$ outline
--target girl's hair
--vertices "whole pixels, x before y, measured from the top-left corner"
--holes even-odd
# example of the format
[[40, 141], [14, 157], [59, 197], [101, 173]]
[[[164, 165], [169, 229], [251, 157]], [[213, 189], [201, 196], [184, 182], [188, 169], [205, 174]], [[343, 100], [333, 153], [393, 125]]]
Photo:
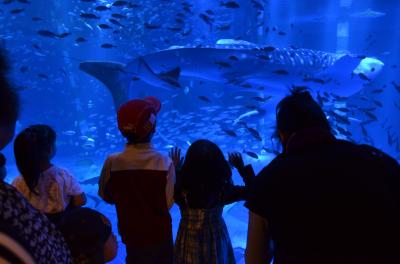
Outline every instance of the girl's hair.
[[232, 171], [222, 152], [216, 144], [208, 140], [197, 140], [189, 148], [186, 155], [184, 163], [180, 172], [178, 185], [180, 190], [188, 193], [189, 197], [191, 196], [197, 200], [203, 200], [205, 204], [209, 204], [210, 200], [211, 199], [222, 192], [224, 185], [231, 182]]
[[42, 163], [50, 160], [50, 149], [54, 146], [56, 139], [56, 133], [52, 128], [46, 125], [34, 125], [27, 128], [17, 135], [14, 144], [14, 153], [17, 167], [24, 179], [30, 191], [36, 194], [38, 194], [35, 190], [40, 176]]

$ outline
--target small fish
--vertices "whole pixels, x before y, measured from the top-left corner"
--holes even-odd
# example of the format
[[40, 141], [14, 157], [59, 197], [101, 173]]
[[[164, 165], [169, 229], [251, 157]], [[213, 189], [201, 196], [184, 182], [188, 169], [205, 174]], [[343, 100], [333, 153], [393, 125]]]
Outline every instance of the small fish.
[[382, 109], [383, 105], [380, 101], [373, 99], [371, 99], [372, 102], [379, 107], [381, 107]]
[[210, 26], [210, 28], [211, 28], [214, 22], [214, 19], [203, 13], [201, 14], [199, 14], [199, 16], [204, 22]]
[[237, 2], [233, 1], [229, 1], [227, 2], [221, 2], [220, 5], [221, 6], [228, 8], [234, 8], [232, 9], [240, 8], [240, 6]]
[[261, 102], [265, 102], [272, 98], [272, 96], [263, 97], [259, 96], [256, 96], [251, 99]]
[[229, 63], [221, 61], [216, 61], [215, 64], [223, 68], [230, 68], [232, 67]]
[[82, 13], [81, 12], [80, 17], [87, 19], [100, 19], [100, 17], [94, 14], [90, 13]]
[[13, 9], [9, 12], [12, 14], [19, 14], [25, 11], [25, 9], [23, 8], [16, 8], [18, 9]]
[[50, 79], [49, 78], [46, 74], [40, 73], [38, 74], [37, 74], [39, 78], [46, 80]]
[[228, 135], [232, 137], [237, 137], [237, 135], [233, 130], [227, 129], [222, 129], [222, 131], [223, 131]]
[[145, 28], [150, 29], [157, 29], [161, 28], [161, 25], [157, 24], [153, 24], [145, 22], [144, 25]]
[[382, 93], [383, 91], [383, 89], [374, 89], [376, 90], [372, 90], [371, 93], [378, 94]]
[[129, 4], [128, 3], [127, 1], [117, 0], [119, 1], [115, 1], [112, 5], [112, 6], [117, 7], [125, 6]]
[[287, 75], [290, 73], [288, 71], [281, 69], [279, 70], [273, 71], [274, 74], [283, 75]]
[[232, 55], [228, 57], [230, 58], [229, 59], [233, 61], [238, 61], [239, 60], [238, 57], [237, 57], [233, 55]]
[[64, 38], [70, 35], [72, 33], [68, 32], [64, 32], [66, 33], [59, 34], [58, 37], [59, 38], [63, 39]]
[[82, 43], [88, 41], [86, 39], [82, 37], [79, 37], [75, 39], [75, 42], [78, 43]]
[[225, 31], [230, 29], [231, 28], [231, 24], [220, 24], [216, 26], [217, 30], [221, 31]]
[[352, 133], [346, 130], [339, 126], [336, 126], [336, 130], [341, 134], [345, 136], [352, 136]]
[[64, 131], [61, 133], [68, 136], [72, 136], [76, 134], [76, 131], [72, 130], [66, 130], [68, 131]]
[[40, 30], [36, 32], [40, 35], [40, 36], [52, 38], [60, 38], [60, 35], [55, 33], [48, 30]]
[[267, 46], [260, 49], [263, 51], [268, 52], [273, 52], [276, 48], [271, 46]]
[[116, 13], [112, 14], [112, 17], [118, 19], [126, 19], [127, 17], [127, 16]]
[[262, 137], [260, 135], [258, 131], [253, 128], [246, 126], [246, 128], [254, 138], [260, 141], [262, 141]]
[[199, 99], [205, 102], [210, 103], [211, 103], [211, 101], [208, 97], [204, 96], [198, 96]]
[[118, 47], [114, 45], [109, 43], [105, 43], [101, 45], [101, 48], [106, 48], [106, 49]]
[[394, 81], [391, 82], [391, 83], [398, 92], [400, 93], [400, 85], [399, 85]]
[[98, 6], [94, 9], [97, 11], [106, 11], [110, 10], [110, 8], [106, 6], [102, 5]]
[[110, 20], [108, 21], [115, 25], [122, 27], [123, 27], [125, 26], [115, 19], [111, 18], [107, 20]]
[[245, 151], [244, 149], [243, 153], [244, 153], [250, 157], [258, 160], [259, 158], [257, 154], [253, 152], [249, 151]]
[[279, 30], [278, 35], [283, 36], [287, 35], [286, 34], [285, 32], [281, 31], [280, 32]]
[[98, 27], [102, 29], [112, 29], [112, 27], [106, 24], [99, 24]]

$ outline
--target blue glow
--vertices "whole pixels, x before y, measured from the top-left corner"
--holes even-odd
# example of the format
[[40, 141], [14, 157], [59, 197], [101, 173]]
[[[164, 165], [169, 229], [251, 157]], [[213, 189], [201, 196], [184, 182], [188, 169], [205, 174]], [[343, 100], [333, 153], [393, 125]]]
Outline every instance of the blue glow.
[[[113, 5], [116, 0], [86, 1], [77, 0], [65, 1], [32, 0], [29, 5], [16, 1], [2, 5], [0, 12], [0, 41], [7, 49], [13, 66], [10, 74], [22, 96], [22, 109], [17, 131], [33, 123], [45, 123], [54, 127], [58, 134], [56, 163], [71, 170], [81, 182], [99, 175], [103, 161], [108, 154], [122, 150], [125, 143], [117, 128], [114, 103], [110, 90], [125, 87], [116, 98], [130, 98], [156, 95], [163, 103], [157, 122], [157, 132], [154, 137], [154, 145], [166, 154], [174, 145], [182, 148], [183, 154], [195, 139], [207, 138], [217, 143], [225, 153], [232, 151], [241, 151], [246, 163], [252, 163], [257, 173], [273, 159], [280, 146], [275, 134], [275, 105], [293, 86], [309, 86], [317, 100], [323, 107], [337, 137], [376, 146], [400, 161], [399, 113], [400, 109], [400, 33], [399, 28], [400, 2], [376, 0], [363, 1], [341, 0], [322, 1], [318, 0], [291, 1], [287, 0], [234, 0], [240, 8], [226, 7], [219, 4], [231, 1], [154, 0], [119, 1], [120, 6]], [[247, 228], [247, 211], [239, 201], [224, 208], [224, 215], [235, 251], [244, 253]], [[110, 89], [94, 77], [79, 70], [79, 64], [86, 61], [101, 61], [121, 63], [127, 66], [114, 75], [107, 71], [101, 72], [100, 76], [115, 80]], [[104, 213], [112, 220], [115, 232], [118, 226], [114, 207], [98, 201], [96, 185], [86, 184], [82, 187], [89, 196], [88, 205]], [[10, 164], [7, 181], [11, 181], [18, 173], [13, 165], [12, 145], [4, 151]], [[179, 209], [175, 206], [171, 211], [175, 234], [179, 223]], [[125, 253], [122, 243], [115, 263], [121, 263]], [[235, 171], [233, 178], [235, 183], [243, 184]], [[179, 76], [165, 74], [179, 68]], [[38, 33], [43, 29], [54, 34], [46, 36]], [[250, 157], [244, 151], [256, 154], [258, 159]], [[243, 263], [240, 253], [238, 263]]]

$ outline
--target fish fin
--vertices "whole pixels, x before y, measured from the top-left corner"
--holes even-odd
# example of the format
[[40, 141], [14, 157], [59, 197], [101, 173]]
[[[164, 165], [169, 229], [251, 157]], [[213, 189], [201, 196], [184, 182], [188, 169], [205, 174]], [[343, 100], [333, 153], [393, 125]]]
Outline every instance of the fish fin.
[[178, 81], [180, 76], [181, 71], [180, 67], [177, 67], [167, 72], [163, 72], [158, 75], [162, 78], [170, 78], [175, 80]]
[[344, 77], [351, 78], [353, 72], [357, 67], [360, 64], [361, 60], [359, 57], [347, 55], [344, 55], [334, 63], [335, 64], [326, 71], [332, 76], [339, 77]]
[[111, 62], [100, 62], [88, 61], [80, 63], [79, 69], [94, 77], [103, 83], [108, 89], [111, 92], [114, 103], [115, 109], [118, 109], [120, 105], [121, 105], [129, 99], [129, 81], [123, 80], [129, 75], [124, 71], [125, 65], [123, 64]]
[[174, 77], [178, 78], [180, 74], [180, 68], [178, 67], [168, 72], [160, 74], [156, 74], [148, 64], [141, 56], [138, 60], [138, 67], [137, 65], [138, 72], [140, 77], [142, 77], [141, 79], [151, 85], [157, 87], [165, 88], [171, 90], [181, 87], [178, 81], [179, 80]]

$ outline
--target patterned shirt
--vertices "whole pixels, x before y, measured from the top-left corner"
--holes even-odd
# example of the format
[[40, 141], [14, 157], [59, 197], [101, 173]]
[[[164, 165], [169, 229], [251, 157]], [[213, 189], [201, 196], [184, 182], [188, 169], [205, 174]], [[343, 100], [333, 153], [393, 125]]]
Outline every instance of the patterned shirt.
[[52, 223], [42, 214], [31, 206], [27, 200], [14, 188], [6, 183], [0, 182], [0, 223], [6, 225], [10, 226], [18, 232], [17, 236], [21, 238], [23, 243], [29, 247], [28, 249], [37, 264], [46, 263], [72, 263], [69, 250], [62, 236]]
[[50, 214], [51, 213], [58, 213], [64, 211], [68, 205], [72, 197], [83, 193], [82, 189], [77, 181], [67, 170], [54, 166], [53, 166], [43, 172], [42, 172], [36, 189], [39, 195], [34, 194], [27, 186], [23, 177], [19, 176], [15, 178], [12, 184], [35, 208], [42, 212]]

